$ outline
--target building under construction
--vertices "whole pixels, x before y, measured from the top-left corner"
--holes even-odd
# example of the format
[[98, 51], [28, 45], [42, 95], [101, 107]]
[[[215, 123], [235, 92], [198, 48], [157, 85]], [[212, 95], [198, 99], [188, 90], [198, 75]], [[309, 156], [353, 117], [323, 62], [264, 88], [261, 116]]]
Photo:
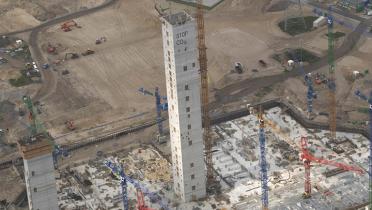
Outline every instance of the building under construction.
[[52, 153], [53, 151], [53, 147], [50, 143], [47, 136], [43, 134], [37, 134], [37, 135], [25, 138], [19, 141], [18, 144], [20, 152], [23, 158], [25, 179], [26, 185], [29, 208], [32, 209], [51, 209], [55, 210], [59, 209], [57, 203], [57, 193], [55, 175]]
[[203, 159], [203, 148], [200, 91], [200, 80], [197, 49], [196, 30], [196, 22], [188, 13], [182, 12], [181, 13], [173, 14], [162, 18], [163, 41], [165, 72], [167, 84], [167, 88], [170, 138], [172, 151], [172, 156], [174, 187], [175, 192], [184, 202], [206, 197], [205, 165]]

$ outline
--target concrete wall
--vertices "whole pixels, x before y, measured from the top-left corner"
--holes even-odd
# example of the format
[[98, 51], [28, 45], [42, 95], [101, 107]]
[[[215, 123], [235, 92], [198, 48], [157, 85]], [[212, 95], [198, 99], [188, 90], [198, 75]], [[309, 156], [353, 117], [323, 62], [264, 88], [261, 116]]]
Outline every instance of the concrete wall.
[[29, 208], [33, 210], [58, 210], [57, 197], [57, 193], [53, 160], [51, 154], [48, 154], [40, 156], [27, 160], [24, 159], [25, 177]]
[[167, 91], [169, 122], [172, 156], [172, 166], [175, 193], [184, 201], [188, 201], [205, 197], [206, 193], [206, 181], [202, 133], [201, 116], [200, 93], [200, 79], [198, 61], [198, 51], [196, 41], [196, 22], [189, 16], [184, 13], [177, 13], [163, 18], [163, 37], [164, 57]]

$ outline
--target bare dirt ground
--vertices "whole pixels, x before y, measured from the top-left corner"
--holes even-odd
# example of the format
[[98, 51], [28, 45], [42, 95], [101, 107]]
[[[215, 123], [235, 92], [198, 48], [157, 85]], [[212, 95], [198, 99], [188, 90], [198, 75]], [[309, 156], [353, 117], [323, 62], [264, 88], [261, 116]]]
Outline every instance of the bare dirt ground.
[[[165, 83], [164, 76], [161, 31], [161, 26], [152, 1], [140, 2], [132, 0], [119, 1], [115, 6], [85, 17], [76, 20], [82, 28], [74, 28], [69, 33], [61, 32], [59, 26], [52, 27], [40, 35], [40, 45], [44, 46], [50, 43], [59, 47], [59, 55], [46, 55], [50, 61], [63, 58], [66, 52], [73, 52], [80, 53], [88, 49], [96, 50], [96, 54], [73, 60], [69, 60], [56, 67], [59, 79], [56, 92], [45, 101], [46, 107], [45, 119], [50, 123], [48, 127], [53, 127], [55, 135], [66, 131], [63, 126], [64, 120], [71, 119], [76, 121], [77, 126], [83, 128], [102, 123], [130, 117], [141, 113], [150, 112], [149, 118], [155, 115], [154, 98], [141, 95], [137, 90], [141, 87], [152, 90], [157, 86], [165, 94]], [[280, 31], [276, 24], [284, 17], [282, 12], [266, 13], [263, 8], [270, 1], [247, 1], [227, 0], [206, 14], [206, 26], [211, 88], [221, 88], [236, 81], [248, 78], [281, 73], [283, 69], [280, 64], [270, 58], [274, 52], [285, 48], [298, 46], [298, 38], [293, 38]], [[246, 70], [240, 75], [231, 72], [235, 61], [241, 62]], [[182, 8], [193, 13], [194, 9], [183, 5], [172, 3], [171, 7], [175, 10]], [[108, 41], [100, 45], [95, 45], [95, 40], [103, 35]], [[258, 59], [263, 59], [268, 63], [268, 67], [264, 68], [258, 65]], [[63, 69], [68, 69], [71, 73], [66, 76], [60, 75]], [[257, 73], [252, 72], [252, 69], [258, 69]]]
[[10, 147], [6, 144], [11, 144], [16, 142], [21, 136], [27, 132], [27, 125], [28, 121], [26, 117], [22, 119], [18, 113], [18, 109], [22, 103], [22, 96], [30, 94], [36, 91], [39, 87], [39, 83], [34, 83], [26, 86], [20, 87], [14, 87], [9, 84], [9, 79], [13, 79], [18, 78], [20, 74], [20, 70], [24, 68], [24, 62], [20, 59], [14, 58], [4, 53], [0, 53], [0, 57], [6, 58], [8, 62], [0, 65], [0, 129], [3, 129], [5, 131], [4, 136], [0, 137], [0, 158], [11, 156], [13, 155], [12, 153], [17, 150], [16, 147]]
[[74, 0], [37, 0], [33, 1], [25, 0], [0, 0], [0, 33], [8, 32], [18, 30], [25, 29], [37, 25], [41, 22], [52, 18], [83, 9], [93, 7], [103, 3], [106, 0], [82, 0], [78, 1]]
[[[362, 73], [371, 66], [372, 62], [369, 58], [372, 56], [372, 52], [361, 52], [367, 48], [370, 43], [369, 39], [362, 41], [359, 45], [360, 49], [355, 49], [351, 54], [336, 61], [336, 90], [337, 106], [336, 108], [339, 121], [343, 123], [351, 123], [354, 121], [362, 122], [368, 120], [368, 114], [357, 111], [361, 108], [367, 108], [367, 103], [360, 100], [355, 96], [354, 92], [358, 89], [368, 96], [372, 86], [372, 77], [370, 72], [364, 76], [354, 80], [352, 75], [353, 71], [358, 71]], [[306, 94], [307, 88], [303, 80], [295, 79], [290, 79], [277, 87], [284, 91], [279, 94], [283, 94], [283, 97], [288, 99], [302, 109], [306, 111]], [[325, 84], [319, 85], [314, 84], [315, 90], [318, 96], [318, 98], [314, 100], [313, 107], [315, 113], [324, 112], [328, 114], [329, 110], [328, 106], [329, 90]], [[322, 122], [327, 121], [327, 117], [323, 116], [318, 116], [314, 119]], [[328, 66], [317, 71], [321, 73], [328, 74]]]
[[17, 197], [23, 190], [25, 186], [22, 179], [18, 173], [16, 171], [14, 167], [3, 170], [0, 171], [0, 185], [2, 190], [0, 192], [0, 200], [5, 200], [8, 202], [13, 202]]
[[[154, 2], [150, 1], [121, 0], [113, 6], [91, 15], [85, 16], [75, 20], [83, 28], [74, 28], [69, 32], [62, 32], [59, 25], [50, 28], [41, 33], [39, 40], [40, 46], [45, 50], [48, 43], [58, 46], [58, 55], [49, 55], [44, 51], [44, 55], [51, 63], [56, 60], [64, 58], [65, 53], [72, 52], [80, 53], [88, 49], [95, 50], [95, 54], [73, 60], [68, 60], [57, 66], [52, 66], [58, 78], [56, 89], [46, 100], [42, 101], [44, 105], [41, 117], [54, 136], [60, 136], [69, 132], [64, 126], [65, 120], [74, 120], [78, 130], [90, 128], [114, 121], [126, 120], [128, 124], [155, 117], [154, 98], [142, 95], [138, 92], [138, 88], [143, 87], [149, 90], [159, 87], [161, 92], [165, 94], [165, 87], [161, 31], [161, 27], [158, 15], [154, 9]], [[300, 39], [303, 47], [321, 56], [326, 55], [327, 41], [325, 34], [326, 28], [321, 28], [305, 34], [292, 37], [282, 32], [277, 25], [285, 16], [282, 8], [275, 9], [276, 13], [265, 11], [271, 1], [237, 0], [226, 0], [214, 9], [206, 13], [206, 26], [208, 53], [209, 75], [213, 97], [213, 90], [222, 88], [237, 81], [269, 75], [283, 73], [283, 66], [271, 58], [272, 53], [281, 51], [286, 48], [299, 48]], [[300, 80], [292, 79], [276, 87], [271, 87], [272, 94], [268, 93], [264, 96], [253, 96], [253, 100], [261, 100], [269, 97], [284, 96], [297, 103], [305, 110], [305, 94], [306, 88]], [[349, 65], [346, 57], [343, 65], [347, 67], [343, 75], [338, 75], [338, 86], [342, 87], [337, 97], [344, 97], [349, 96], [351, 87], [348, 81], [341, 78], [347, 75], [350, 69], [363, 68], [363, 65], [357, 66]], [[320, 99], [315, 102], [314, 107], [324, 107], [325, 101], [325, 87], [315, 87], [319, 92]], [[194, 8], [174, 3], [164, 3], [164, 7], [171, 6], [173, 11], [185, 9], [193, 14]], [[231, 73], [235, 61], [241, 62], [244, 67], [244, 74]], [[106, 37], [108, 41], [96, 46], [94, 41], [100, 37]], [[269, 64], [266, 68], [260, 67], [258, 62], [261, 58]], [[311, 7], [305, 7], [305, 15], [311, 15]], [[70, 70], [68, 75], [61, 75], [64, 69]], [[368, 57], [368, 49], [364, 49], [364, 55]], [[252, 99], [253, 92], [247, 99]], [[340, 27], [336, 31], [344, 31]], [[251, 70], [258, 69], [256, 73]], [[338, 41], [336, 46], [342, 42]]]

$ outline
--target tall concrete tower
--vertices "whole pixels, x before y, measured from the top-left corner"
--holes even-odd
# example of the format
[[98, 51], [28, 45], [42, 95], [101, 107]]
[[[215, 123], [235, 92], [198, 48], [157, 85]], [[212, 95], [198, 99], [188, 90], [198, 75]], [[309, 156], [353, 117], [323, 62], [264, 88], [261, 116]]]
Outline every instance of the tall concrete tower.
[[39, 134], [29, 138], [20, 140], [18, 143], [19, 149], [23, 158], [24, 163], [25, 177], [26, 186], [28, 199], [29, 209], [34, 210], [58, 210], [57, 197], [57, 193], [53, 162], [52, 153], [53, 148], [46, 136], [43, 134]]
[[185, 202], [205, 197], [206, 195], [206, 178], [204, 156], [204, 146], [202, 136], [201, 104], [200, 101], [200, 81], [197, 42], [196, 22], [191, 16], [184, 12], [168, 15], [161, 18], [162, 23], [163, 43], [165, 70], [167, 91], [169, 122], [171, 145], [174, 186], [175, 194], [181, 198]]

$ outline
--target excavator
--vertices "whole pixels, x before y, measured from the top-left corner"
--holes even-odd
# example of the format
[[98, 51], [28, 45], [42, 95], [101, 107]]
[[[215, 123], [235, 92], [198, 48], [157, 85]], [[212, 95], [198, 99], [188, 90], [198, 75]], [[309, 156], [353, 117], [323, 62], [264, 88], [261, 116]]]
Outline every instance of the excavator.
[[71, 27], [73, 27], [73, 26], [77, 28], [81, 28], [81, 26], [79, 26], [74, 20], [70, 20], [65, 22], [61, 25], [61, 29], [65, 32], [68, 32], [72, 30]]
[[65, 122], [67, 128], [71, 131], [75, 130], [76, 128], [73, 121], [71, 120], [69, 120]]

